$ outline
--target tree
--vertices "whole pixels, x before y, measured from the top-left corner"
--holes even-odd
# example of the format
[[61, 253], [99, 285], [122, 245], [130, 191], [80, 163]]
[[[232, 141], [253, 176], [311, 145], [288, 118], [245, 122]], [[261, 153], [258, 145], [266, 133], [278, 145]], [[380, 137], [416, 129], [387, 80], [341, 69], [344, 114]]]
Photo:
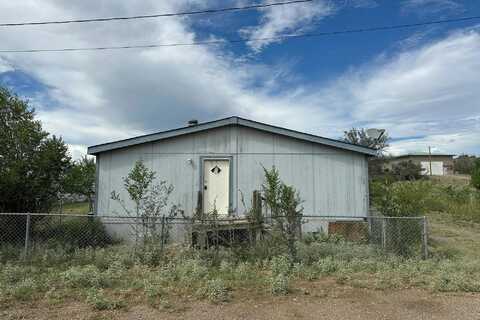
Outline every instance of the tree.
[[40, 121], [35, 120], [35, 110], [29, 106], [27, 101], [21, 99], [6, 89], [0, 87], [0, 212], [32, 212], [49, 211], [56, 202], [61, 191], [63, 178], [70, 162], [67, 147], [61, 138], [51, 136], [43, 130]]
[[392, 174], [396, 180], [400, 181], [405, 180], [417, 180], [421, 178], [422, 176], [422, 168], [420, 164], [417, 164], [410, 160], [408, 161], [402, 161], [393, 165], [392, 168]]
[[353, 128], [348, 131], [344, 131], [343, 141], [350, 143], [367, 147], [372, 148], [377, 150], [377, 157], [373, 157], [369, 159], [368, 164], [369, 175], [371, 179], [378, 177], [383, 176], [384, 172], [385, 157], [384, 154], [385, 149], [389, 146], [388, 142], [389, 138], [386, 132], [377, 139], [368, 136], [365, 128]]
[[475, 164], [476, 157], [472, 155], [471, 156], [469, 155], [463, 154], [454, 159], [454, 171], [461, 174], [471, 174]]
[[472, 171], [471, 178], [471, 183], [476, 189], [480, 190], [480, 158], [477, 158], [475, 161], [474, 167]]
[[96, 167], [94, 159], [85, 156], [79, 160], [75, 161], [70, 168], [67, 173], [64, 182], [64, 191], [68, 193], [75, 194], [84, 195], [88, 200], [90, 213], [93, 209], [93, 198], [95, 194], [95, 179]]
[[111, 198], [119, 203], [127, 215], [136, 217], [136, 220], [132, 227], [132, 229], [135, 239], [137, 245], [141, 239], [145, 248], [149, 247], [157, 253], [156, 243], [163, 244], [168, 236], [168, 229], [158, 228], [160, 220], [166, 217], [171, 218], [175, 217], [179, 211], [177, 205], [171, 205], [167, 211], [169, 197], [174, 189], [173, 185], [168, 184], [165, 180], [155, 184], [156, 177], [156, 173], [152, 170], [146, 167], [142, 160], [138, 160], [127, 176], [123, 178], [124, 183], [124, 187], [134, 205], [132, 210], [116, 191], [112, 191]]
[[295, 242], [300, 232], [303, 209], [301, 205], [302, 201], [298, 192], [294, 187], [286, 185], [280, 178], [278, 170], [274, 167], [269, 170], [264, 167], [265, 182], [262, 186], [262, 194], [268, 209], [270, 209], [272, 218], [274, 222], [274, 229], [278, 231], [283, 240], [287, 245], [290, 258], [292, 263], [297, 260], [297, 254]]

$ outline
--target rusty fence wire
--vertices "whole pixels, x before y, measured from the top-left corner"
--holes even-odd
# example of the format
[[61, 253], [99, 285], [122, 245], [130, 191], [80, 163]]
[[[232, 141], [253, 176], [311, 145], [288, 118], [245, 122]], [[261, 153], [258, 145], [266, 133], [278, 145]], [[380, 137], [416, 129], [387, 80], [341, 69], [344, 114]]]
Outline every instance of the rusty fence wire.
[[[209, 219], [199, 219], [162, 216], [158, 217], [142, 217], [46, 214], [32, 213], [0, 213], [0, 262], [12, 259], [25, 259], [44, 250], [60, 249], [73, 251], [82, 248], [103, 248], [115, 245], [122, 245], [134, 251], [145, 248], [162, 252], [165, 247], [174, 244], [184, 244], [198, 249], [254, 246], [275, 236], [277, 231], [276, 224], [285, 222], [280, 219], [270, 217], [260, 222], [255, 222], [244, 217], [233, 217]], [[426, 217], [383, 217], [313, 216], [304, 215], [299, 218], [296, 226], [295, 241], [310, 241], [317, 239], [324, 241], [341, 241], [352, 246], [365, 245], [390, 254], [420, 258], [428, 258], [428, 226]]]

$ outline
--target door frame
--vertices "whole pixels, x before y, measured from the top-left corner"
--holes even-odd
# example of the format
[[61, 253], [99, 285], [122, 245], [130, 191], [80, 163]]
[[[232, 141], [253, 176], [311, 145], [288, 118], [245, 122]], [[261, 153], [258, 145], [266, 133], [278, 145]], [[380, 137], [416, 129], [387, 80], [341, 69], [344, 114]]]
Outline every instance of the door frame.
[[227, 216], [231, 216], [233, 212], [233, 156], [229, 155], [223, 156], [200, 156], [200, 183], [199, 187], [202, 195], [202, 215], [206, 204], [204, 204], [204, 179], [205, 161], [210, 160], [225, 160], [229, 161], [229, 188], [228, 192], [229, 192], [228, 202], [229, 206]]

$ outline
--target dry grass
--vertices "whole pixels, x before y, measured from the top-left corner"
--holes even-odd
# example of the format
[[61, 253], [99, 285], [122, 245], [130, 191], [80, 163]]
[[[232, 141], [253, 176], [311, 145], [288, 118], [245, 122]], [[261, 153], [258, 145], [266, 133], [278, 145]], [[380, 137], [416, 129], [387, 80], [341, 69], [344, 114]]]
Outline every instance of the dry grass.
[[[78, 202], [76, 203], [67, 203], [63, 204], [62, 213], [65, 214], [88, 214], [89, 212], [89, 206], [88, 202]], [[58, 207], [53, 210], [56, 212], [60, 212], [60, 207]]]
[[435, 213], [428, 216], [430, 227], [429, 229], [432, 247], [433, 252], [438, 254], [459, 256], [468, 259], [480, 259], [480, 223], [460, 220], [458, 218], [447, 213]]
[[446, 185], [461, 186], [466, 186], [470, 184], [471, 177], [468, 175], [449, 175], [445, 176], [432, 176], [428, 179], [435, 183], [440, 184]]

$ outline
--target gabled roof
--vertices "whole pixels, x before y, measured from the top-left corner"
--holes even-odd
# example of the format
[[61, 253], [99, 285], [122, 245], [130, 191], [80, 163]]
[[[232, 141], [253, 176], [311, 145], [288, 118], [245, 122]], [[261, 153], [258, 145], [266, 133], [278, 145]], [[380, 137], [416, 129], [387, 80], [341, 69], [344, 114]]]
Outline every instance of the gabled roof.
[[376, 150], [370, 148], [332, 139], [327, 138], [271, 125], [258, 122], [242, 118], [235, 116], [209, 122], [205, 122], [194, 126], [189, 126], [136, 137], [92, 146], [88, 147], [88, 154], [93, 155], [103, 152], [145, 143], [152, 142], [198, 132], [226, 126], [242, 126], [289, 137], [301, 140], [320, 144], [351, 151], [361, 153], [368, 155], [376, 155]]

